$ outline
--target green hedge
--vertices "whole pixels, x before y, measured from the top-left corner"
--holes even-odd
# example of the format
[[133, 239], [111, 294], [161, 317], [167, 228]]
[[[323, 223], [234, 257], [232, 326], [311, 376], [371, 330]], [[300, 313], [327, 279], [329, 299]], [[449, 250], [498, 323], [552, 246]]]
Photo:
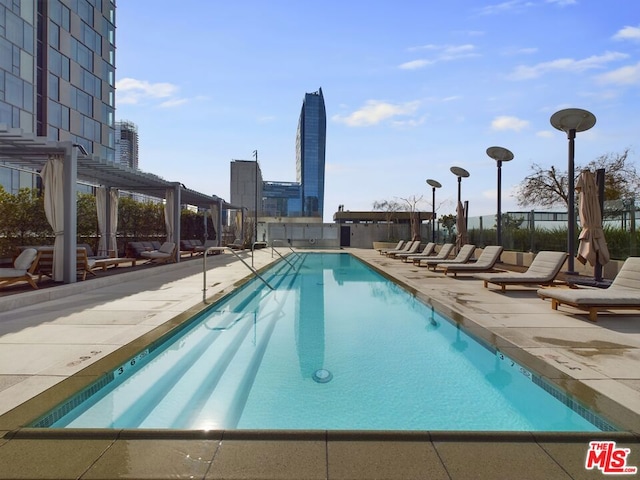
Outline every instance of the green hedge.
[[[38, 196], [37, 190], [23, 189], [16, 194], [9, 194], [0, 185], [0, 258], [9, 258], [13, 256], [17, 246], [28, 245], [51, 245], [54, 240], [53, 231], [45, 216], [43, 197]], [[118, 216], [118, 250], [122, 255], [126, 243], [132, 241], [163, 240], [166, 235], [164, 216], [164, 206], [158, 203], [140, 202], [123, 196], [119, 199]], [[99, 235], [96, 208], [95, 195], [79, 192], [77, 200], [77, 242], [90, 244], [97, 251]], [[181, 211], [181, 239], [204, 239], [204, 213], [185, 210]], [[211, 218], [207, 215], [207, 229], [210, 238], [214, 238], [214, 229]]]
[[[567, 228], [545, 229], [536, 228], [535, 230], [525, 229], [503, 230], [502, 234], [503, 246], [508, 250], [525, 252], [529, 251], [536, 252], [543, 250], [566, 251], [567, 247]], [[640, 232], [636, 231], [633, 236], [629, 231], [607, 227], [604, 231], [611, 258], [617, 260], [623, 260], [630, 256], [638, 256], [636, 245], [640, 245]], [[471, 229], [469, 233], [469, 242], [479, 246], [496, 245], [496, 229]], [[576, 228], [575, 237], [576, 250], [579, 244], [578, 236], [580, 230]]]

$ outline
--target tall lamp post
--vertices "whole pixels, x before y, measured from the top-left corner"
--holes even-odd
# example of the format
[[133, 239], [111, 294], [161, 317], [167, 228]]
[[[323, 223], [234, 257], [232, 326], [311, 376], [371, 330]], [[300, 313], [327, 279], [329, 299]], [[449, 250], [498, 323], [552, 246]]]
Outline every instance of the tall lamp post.
[[435, 220], [436, 216], [435, 205], [435, 195], [436, 189], [442, 187], [441, 183], [433, 179], [426, 179], [426, 183], [432, 187], [432, 217], [431, 221], [432, 229], [432, 242], [435, 243]]
[[454, 166], [450, 168], [450, 170], [453, 174], [457, 176], [458, 180], [458, 193], [457, 191], [458, 203], [462, 202], [461, 201], [461, 179], [469, 177], [469, 172], [461, 167]]
[[502, 163], [513, 159], [514, 155], [511, 151], [503, 147], [495, 146], [487, 148], [486, 152], [488, 156], [497, 161], [497, 210], [496, 233], [497, 246], [502, 246], [502, 223], [501, 200], [501, 177]]
[[[457, 218], [457, 222], [460, 221], [461, 223], [457, 224], [458, 230], [458, 234], [457, 249], [461, 248], [464, 242], [464, 238], [466, 237], [466, 231], [468, 223], [468, 203], [463, 209], [463, 219]], [[457, 176], [458, 184], [458, 193], [457, 191], [458, 201], [456, 207], [457, 211], [461, 203], [461, 182], [462, 178], [466, 178], [470, 175], [468, 171], [460, 167], [454, 166], [449, 169], [453, 174]], [[463, 231], [465, 232], [463, 236]]]
[[255, 244], [257, 241], [257, 229], [258, 207], [258, 151], [255, 149], [253, 153], [255, 158], [255, 170], [254, 175], [255, 184], [254, 215], [254, 222], [252, 246], [252, 268], [254, 261], [254, 254]]
[[568, 198], [568, 238], [567, 242], [568, 258], [568, 274], [574, 274], [575, 242], [575, 208], [574, 204], [575, 198], [574, 194], [575, 186], [574, 158], [575, 154], [575, 141], [576, 133], [588, 130], [594, 126], [596, 122], [596, 117], [590, 112], [586, 110], [574, 108], [559, 110], [551, 116], [550, 122], [553, 127], [566, 133], [568, 137], [568, 190], [567, 194]]

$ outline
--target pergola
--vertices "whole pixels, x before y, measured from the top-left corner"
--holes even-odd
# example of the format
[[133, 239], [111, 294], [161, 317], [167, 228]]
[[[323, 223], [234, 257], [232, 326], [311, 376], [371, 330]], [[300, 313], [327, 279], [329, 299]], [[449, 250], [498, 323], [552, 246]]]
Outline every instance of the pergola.
[[[114, 188], [165, 199], [171, 198], [174, 225], [173, 238], [177, 246], [176, 261], [180, 260], [179, 246], [180, 242], [180, 216], [182, 203], [205, 208], [217, 207], [219, 213], [216, 228], [220, 242], [222, 227], [221, 213], [223, 209], [237, 209], [216, 195], [207, 195], [187, 188], [180, 182], [168, 181], [156, 175], [129, 168], [101, 158], [84, 154], [84, 149], [69, 141], [53, 141], [19, 129], [0, 124], [0, 165], [20, 167], [39, 173], [53, 156], [63, 160], [63, 177], [62, 186], [64, 211], [63, 246], [63, 283], [72, 283], [76, 281], [77, 191], [77, 182], [82, 181], [109, 189]], [[109, 210], [109, 201], [105, 206]], [[107, 231], [107, 236], [112, 232]]]

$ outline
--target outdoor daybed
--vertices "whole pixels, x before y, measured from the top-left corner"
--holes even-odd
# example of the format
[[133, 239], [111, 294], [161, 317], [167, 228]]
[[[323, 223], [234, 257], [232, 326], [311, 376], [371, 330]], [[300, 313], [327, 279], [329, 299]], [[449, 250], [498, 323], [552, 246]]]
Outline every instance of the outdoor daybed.
[[427, 258], [427, 259], [420, 260], [419, 266], [423, 266], [423, 261], [425, 262], [427, 267], [433, 269], [434, 271], [439, 268], [443, 269], [445, 264], [458, 264], [465, 263], [469, 262], [475, 250], [475, 245], [469, 244], [464, 244], [460, 249], [458, 253], [455, 258], [451, 259], [446, 259], [444, 260], [435, 258], [431, 259]]
[[640, 310], [640, 257], [629, 257], [624, 263], [611, 285], [607, 289], [593, 288], [551, 289], [538, 289], [537, 294], [544, 299], [550, 298], [552, 307], [555, 311], [562, 304], [571, 306], [575, 308], [587, 311], [589, 320], [596, 323], [598, 311], [605, 310], [627, 309]]

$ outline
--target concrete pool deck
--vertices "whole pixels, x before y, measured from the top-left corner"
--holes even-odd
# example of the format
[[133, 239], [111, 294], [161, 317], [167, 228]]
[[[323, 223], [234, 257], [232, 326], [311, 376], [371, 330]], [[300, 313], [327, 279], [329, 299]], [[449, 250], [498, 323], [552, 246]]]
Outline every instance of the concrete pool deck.
[[[614, 440], [618, 447], [630, 448], [627, 465], [640, 467], [640, 312], [601, 313], [596, 324], [586, 321], [586, 315], [568, 307], [556, 312], [530, 288], [510, 288], [503, 294], [482, 287], [482, 282], [463, 276], [452, 278], [381, 256], [374, 250], [347, 250], [406, 286], [418, 297], [437, 306], [475, 336], [485, 340], [558, 385], [628, 432], [591, 434], [424, 432], [313, 432], [57, 430], [23, 428], [72, 393], [94, 381], [203, 308], [202, 262], [191, 261], [0, 298], [0, 478], [327, 478], [331, 479], [410, 478], [457, 479], [484, 478], [578, 479], [603, 477], [602, 471], [584, 469], [589, 440]], [[208, 258], [207, 295], [212, 301], [229, 292], [246, 279], [250, 271], [229, 253]], [[279, 259], [268, 248], [255, 251], [254, 264], [259, 269]]]

